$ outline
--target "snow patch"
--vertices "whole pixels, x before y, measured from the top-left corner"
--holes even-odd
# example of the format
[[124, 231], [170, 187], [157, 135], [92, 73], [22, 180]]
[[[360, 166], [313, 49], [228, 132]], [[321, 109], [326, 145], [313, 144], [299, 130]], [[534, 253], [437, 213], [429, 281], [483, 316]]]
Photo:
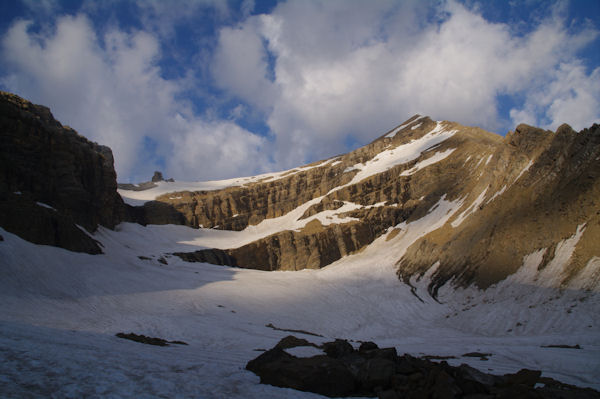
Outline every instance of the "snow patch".
[[507, 187], [505, 184], [501, 189], [492, 196], [486, 203], [486, 204], [491, 202], [492, 201], [497, 197], [503, 194], [507, 188]]
[[485, 197], [487, 191], [487, 187], [475, 200], [468, 208], [464, 211], [451, 223], [452, 227], [456, 228], [469, 216], [474, 213], [478, 210], [480, 205], [482, 204]]
[[[523, 265], [517, 272], [510, 276], [501, 283], [504, 285], [513, 285], [516, 283], [532, 285], [538, 287], [555, 288], [559, 288], [564, 279], [567, 266], [576, 246], [585, 230], [585, 224], [581, 224], [577, 228], [575, 233], [570, 237], [561, 241], [557, 244], [551, 261], [540, 271], [539, 268], [547, 249], [541, 249], [530, 254], [524, 257]], [[593, 275], [596, 264], [592, 261], [592, 267], [590, 271]]]
[[529, 160], [531, 161], [520, 171], [519, 175], [515, 178], [514, 182], [516, 182], [524, 173], [528, 171], [533, 164], [533, 160]]
[[40, 202], [36, 202], [37, 205], [45, 208], [50, 209], [54, 211], [55, 211], [57, 210], [53, 207], [47, 204]]
[[427, 116], [419, 116], [419, 117], [407, 123], [401, 125], [392, 130], [392, 131], [385, 136], [387, 138], [392, 138], [401, 130], [412, 124], [421, 119], [425, 118]]
[[588, 262], [584, 268], [569, 282], [568, 287], [572, 289], [600, 292], [600, 257], [593, 256]]
[[386, 171], [395, 166], [409, 162], [416, 159], [425, 151], [437, 145], [451, 137], [458, 131], [456, 130], [446, 130], [442, 122], [437, 122], [436, 127], [428, 133], [420, 138], [396, 147], [392, 149], [383, 151], [377, 155], [374, 159], [370, 160], [363, 164], [355, 164], [353, 167], [360, 170], [354, 177], [351, 182], [343, 186], [343, 187], [355, 184], [369, 177]]
[[301, 358], [306, 358], [321, 355], [325, 355], [324, 351], [318, 348], [311, 346], [300, 346], [296, 347], [290, 348], [283, 350], [293, 356]]
[[406, 176], [411, 175], [424, 168], [428, 166], [438, 162], [444, 159], [454, 152], [456, 148], [452, 148], [442, 152], [437, 152], [432, 156], [418, 163], [412, 168], [401, 173], [400, 176]]

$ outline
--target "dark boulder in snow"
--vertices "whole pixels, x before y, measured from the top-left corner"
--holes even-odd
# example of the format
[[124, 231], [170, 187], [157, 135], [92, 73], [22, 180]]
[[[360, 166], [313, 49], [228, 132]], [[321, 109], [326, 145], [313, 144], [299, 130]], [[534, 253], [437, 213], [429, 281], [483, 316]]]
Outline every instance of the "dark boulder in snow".
[[157, 182], [164, 181], [164, 179], [162, 174], [163, 173], [159, 171], [155, 171], [151, 180], [153, 182]]
[[439, 363], [406, 355], [397, 356], [395, 348], [380, 349], [373, 343], [361, 345], [362, 349], [356, 350], [346, 341], [340, 340], [323, 344], [322, 347], [327, 354], [304, 358], [293, 356], [282, 349], [288, 343], [302, 340], [288, 336], [272, 349], [267, 351], [248, 363], [246, 368], [259, 376], [261, 383], [316, 393], [331, 397], [350, 396], [378, 397], [382, 399], [417, 398], [568, 398], [600, 398], [600, 392], [587, 388], [580, 388], [558, 382], [550, 378], [543, 378], [540, 371], [523, 369], [516, 373], [499, 376], [485, 373], [465, 364], [455, 367], [443, 361]]

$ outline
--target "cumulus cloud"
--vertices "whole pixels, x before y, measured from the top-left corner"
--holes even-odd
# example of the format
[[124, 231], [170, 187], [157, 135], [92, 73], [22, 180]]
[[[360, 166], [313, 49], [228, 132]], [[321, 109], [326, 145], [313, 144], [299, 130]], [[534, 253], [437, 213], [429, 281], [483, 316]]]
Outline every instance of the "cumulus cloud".
[[[97, 36], [89, 19], [82, 15], [58, 18], [53, 32], [38, 34], [31, 32], [29, 21], [17, 21], [2, 38], [2, 56], [14, 72], [4, 77], [2, 82], [5, 87], [37, 103], [51, 105], [55, 117], [74, 128], [90, 139], [110, 146], [114, 152], [117, 172], [121, 178], [141, 181], [162, 164], [167, 166], [166, 174], [182, 179], [201, 179], [227, 177], [243, 170], [252, 172], [264, 170], [262, 158], [256, 156], [256, 148], [262, 144], [262, 139], [228, 122], [206, 121], [192, 112], [189, 105], [178, 96], [186, 87], [186, 81], [169, 80], [162, 78], [156, 61], [160, 59], [160, 45], [154, 36], [143, 31], [124, 32], [115, 28], [107, 31], [101, 39]], [[156, 146], [152, 160], [145, 152], [148, 141]], [[238, 150], [243, 146], [249, 147], [244, 154]], [[227, 132], [231, 132], [231, 140], [227, 140]]]
[[[247, 168], [258, 160], [264, 158], [265, 139], [249, 132], [230, 122], [208, 122], [201, 120], [189, 120], [177, 115], [174, 127], [183, 133], [173, 137], [175, 159], [170, 160], [170, 166], [169, 171], [176, 176], [196, 176], [203, 179], [212, 179], [250, 174]], [[198, 170], [200, 164], [206, 171]]]
[[590, 74], [586, 73], [585, 67], [578, 62], [561, 63], [557, 69], [552, 71], [547, 83], [536, 88], [524, 94], [525, 100], [524, 105], [520, 108], [513, 108], [510, 112], [511, 119], [516, 123], [526, 123], [554, 130], [562, 123], [569, 123], [576, 130], [580, 130], [600, 121], [600, 68], [594, 69]]
[[[140, 28], [120, 28], [113, 19], [101, 27], [84, 14], [43, 19], [51, 22], [35, 25], [27, 21], [15, 21], [1, 39], [1, 64], [8, 72], [1, 76], [0, 85], [35, 102], [50, 105], [57, 118], [94, 140], [112, 146], [120, 179], [138, 181], [147, 178], [156, 168], [166, 168], [165, 174], [180, 179], [212, 179], [257, 173], [271, 169], [283, 169], [348, 151], [347, 143], [366, 143], [416, 113], [483, 127], [503, 133], [521, 121], [553, 129], [565, 121], [578, 129], [600, 120], [600, 69], [589, 70], [578, 56], [599, 34], [592, 25], [566, 23], [564, 6], [555, 6], [528, 27], [489, 22], [477, 9], [450, 0], [442, 3], [424, 1], [292, 0], [279, 3], [269, 15], [252, 15], [256, 2], [244, 0], [236, 11], [220, 0], [178, 0], [175, 5], [157, 0], [133, 2]], [[88, 15], [102, 15], [102, 4], [85, 0], [81, 10]], [[186, 48], [179, 48], [179, 23], [184, 25]], [[499, 112], [499, 95], [514, 101]], [[258, 136], [242, 126], [267, 126]], [[46, 0], [48, 14], [57, 9], [55, 0]], [[212, 25], [205, 29], [196, 29], [209, 20]], [[195, 23], [198, 14], [206, 18]]]
[[212, 71], [216, 84], [236, 96], [262, 109], [271, 105], [274, 99], [273, 86], [268, 78], [268, 55], [261, 38], [257, 33], [257, 20], [253, 18], [244, 25], [237, 27], [229, 27], [221, 29], [218, 40], [220, 45], [216, 50], [212, 66]]
[[[276, 159], [281, 166], [290, 166], [345, 151], [344, 143], [350, 136], [364, 143], [416, 113], [423, 113], [438, 119], [448, 119], [495, 129], [505, 126], [498, 114], [498, 94], [525, 97], [524, 109], [511, 112], [513, 123], [528, 113], [545, 115], [551, 125], [566, 121], [577, 126], [598, 118], [597, 71], [587, 75], [584, 69], [576, 67], [576, 53], [597, 37], [597, 31], [585, 28], [574, 32], [565, 27], [559, 6], [528, 33], [514, 32], [508, 24], [489, 22], [474, 10], [454, 2], [444, 3], [429, 16], [422, 3], [392, 2], [291, 1], [281, 4], [269, 15], [251, 17], [239, 26], [222, 30], [214, 63], [219, 84], [251, 105], [269, 109], [267, 122], [277, 140]], [[239, 63], [229, 69], [222, 66], [225, 58], [232, 62], [246, 41], [245, 52]], [[273, 57], [273, 81], [265, 80], [269, 73], [264, 54]], [[241, 75], [253, 82], [237, 80]]]

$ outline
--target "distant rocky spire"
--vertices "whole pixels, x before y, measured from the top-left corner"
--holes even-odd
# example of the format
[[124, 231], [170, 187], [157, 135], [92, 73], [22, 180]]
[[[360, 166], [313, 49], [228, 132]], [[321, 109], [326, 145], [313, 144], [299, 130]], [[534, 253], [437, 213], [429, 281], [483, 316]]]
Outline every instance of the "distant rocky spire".
[[153, 176], [151, 180], [153, 182], [165, 181], [164, 180], [162, 173], [163, 172], [158, 171], [155, 171]]

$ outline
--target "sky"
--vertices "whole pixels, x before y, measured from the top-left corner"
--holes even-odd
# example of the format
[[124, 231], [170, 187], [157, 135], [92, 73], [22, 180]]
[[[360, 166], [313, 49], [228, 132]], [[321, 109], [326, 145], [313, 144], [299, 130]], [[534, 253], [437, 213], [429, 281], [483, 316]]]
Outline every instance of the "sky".
[[283, 1], [237, 0], [1, 0], [0, 5], [0, 88], [49, 107], [57, 120], [76, 129], [83, 136], [112, 148], [119, 182], [147, 182], [156, 169], [167, 177], [191, 181], [229, 178], [287, 169], [350, 151], [379, 137], [415, 114], [477, 126], [504, 135], [521, 122], [554, 130], [564, 122], [579, 130], [600, 122], [600, 0], [549, 1], [545, 0], [436, 1], [296, 0]]

